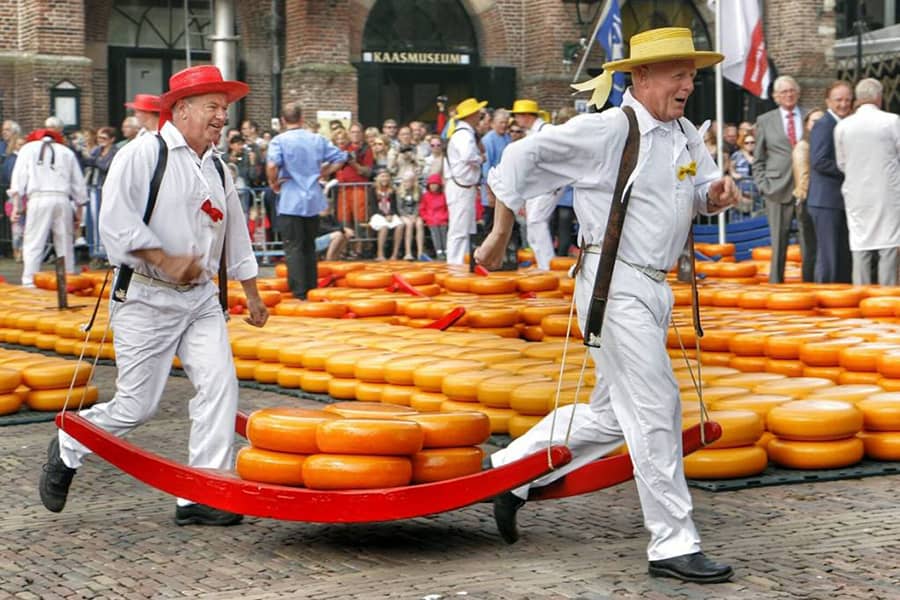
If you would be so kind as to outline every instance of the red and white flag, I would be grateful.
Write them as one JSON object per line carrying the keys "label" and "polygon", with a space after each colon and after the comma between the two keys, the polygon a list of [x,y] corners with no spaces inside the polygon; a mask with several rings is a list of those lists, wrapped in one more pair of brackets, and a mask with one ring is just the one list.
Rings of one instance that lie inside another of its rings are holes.
{"label": "red and white flag", "polygon": [[763,32],[763,25],[760,15],[758,0],[720,0],[719,21],[723,27],[721,34],[722,46],[719,51],[726,57],[721,66],[725,78],[741,86],[756,96],[764,99],[768,97],[768,92],[771,76]]}

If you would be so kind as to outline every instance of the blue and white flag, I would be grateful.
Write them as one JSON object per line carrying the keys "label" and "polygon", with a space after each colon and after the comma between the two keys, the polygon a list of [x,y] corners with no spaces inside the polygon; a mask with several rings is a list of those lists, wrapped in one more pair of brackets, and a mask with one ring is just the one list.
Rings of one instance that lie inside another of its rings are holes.
{"label": "blue and white flag", "polygon": [[[618,0],[611,0],[609,9],[597,32],[597,41],[605,51],[606,62],[624,59],[624,43],[622,33],[622,20]],[[612,88],[609,98],[610,103],[614,106],[620,106],[625,89],[625,73],[615,72],[612,79]]]}

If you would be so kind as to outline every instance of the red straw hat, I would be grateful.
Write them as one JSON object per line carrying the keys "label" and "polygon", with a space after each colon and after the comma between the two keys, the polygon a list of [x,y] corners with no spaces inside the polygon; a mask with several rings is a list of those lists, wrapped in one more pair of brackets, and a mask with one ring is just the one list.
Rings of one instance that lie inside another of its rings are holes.
{"label": "red straw hat", "polygon": [[202,65],[185,69],[171,76],[169,82],[169,91],[163,94],[160,98],[161,109],[169,111],[177,101],[184,98],[211,93],[221,93],[226,95],[227,102],[231,103],[240,99],[247,95],[250,90],[248,84],[238,81],[225,81],[219,69],[212,65]]}
{"label": "red straw hat", "polygon": [[161,111],[160,100],[159,96],[147,94],[136,94],[133,101],[125,103],[124,106],[131,109],[136,110],[159,113]]}

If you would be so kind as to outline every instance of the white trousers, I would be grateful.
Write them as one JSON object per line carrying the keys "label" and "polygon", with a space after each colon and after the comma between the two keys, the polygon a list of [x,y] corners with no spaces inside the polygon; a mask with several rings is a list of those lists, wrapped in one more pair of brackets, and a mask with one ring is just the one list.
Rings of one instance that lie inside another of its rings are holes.
{"label": "white trousers", "polygon": [[[188,465],[199,468],[231,469],[233,465],[234,428],[238,401],[238,387],[225,319],[218,301],[216,285],[209,282],[185,292],[164,288],[147,286],[133,280],[130,285],[126,302],[119,304],[111,301],[112,323],[114,329],[117,370],[116,393],[111,401],[96,405],[82,412],[81,416],[119,438],[148,420],[156,413],[174,358],[177,354],[197,394],[189,401],[190,432]],[[90,450],[70,436],[59,431],[61,456],[67,466],[78,469]],[[178,499],[178,505],[187,505],[189,501]]]}
{"label": "white trousers", "polygon": [[72,208],[67,196],[63,194],[39,194],[28,199],[22,250],[23,264],[22,285],[26,287],[34,287],[34,274],[40,270],[48,237],[52,234],[54,249],[57,256],[65,259],[66,272],[74,273],[73,222]]}
{"label": "white trousers", "polygon": [[469,251],[470,235],[476,233],[475,208],[476,188],[463,188],[455,184],[452,180],[448,179],[445,183],[445,192],[448,209],[448,224],[446,244],[446,258],[447,264],[465,265],[465,255]]}
{"label": "white trousers", "polygon": [[534,253],[537,265],[540,270],[550,270],[550,262],[554,255],[553,244],[550,229],[550,223],[556,204],[557,195],[553,193],[532,198],[526,200],[527,241]]}
{"label": "white trousers", "polygon": [[[665,344],[673,299],[671,290],[666,283],[658,283],[620,261],[616,265],[602,332],[602,347],[589,349],[596,366],[597,382],[588,405],[565,406],[556,411],[555,429],[551,427],[554,414],[548,415],[532,429],[492,456],[493,466],[501,466],[546,448],[548,444],[563,444],[570,419],[574,420],[567,444],[573,455],[572,463],[512,492],[526,499],[529,487],[545,485],[615,449],[625,440],[634,464],[634,475],[650,540],[647,551],[649,560],[658,560],[700,551],[700,540],[692,520],[692,503],[683,472],[680,397]],[[579,322],[584,325],[599,256],[588,253],[577,278],[575,291]]]}

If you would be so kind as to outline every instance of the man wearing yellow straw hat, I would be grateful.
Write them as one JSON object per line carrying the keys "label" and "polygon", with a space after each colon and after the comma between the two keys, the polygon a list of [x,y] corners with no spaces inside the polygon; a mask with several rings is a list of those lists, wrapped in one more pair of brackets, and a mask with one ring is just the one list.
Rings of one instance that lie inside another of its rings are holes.
{"label": "man wearing yellow straw hat", "polygon": [[[537,266],[542,270],[549,270],[550,262],[554,255],[552,236],[550,230],[550,222],[554,212],[558,198],[557,190],[548,193],[528,198],[525,203],[526,235],[528,243],[534,253]],[[526,136],[534,135],[551,127],[542,116],[546,113],[540,109],[536,101],[528,99],[515,100],[512,111],[516,124],[526,131]]]}
{"label": "man wearing yellow straw hat", "polygon": [[476,128],[483,117],[486,101],[479,101],[474,98],[467,98],[456,105],[455,126],[449,136],[443,170],[446,197],[449,216],[447,236],[447,264],[461,265],[465,263],[465,256],[469,249],[469,235],[476,233],[475,200],[481,176],[482,153],[479,149]]}
{"label": "man wearing yellow straw hat", "polygon": [[[702,583],[727,581],[733,569],[708,559],[700,550],[700,539],[692,520],[692,503],[683,472],[679,390],[666,349],[666,337],[674,299],[665,277],[684,247],[694,213],[714,214],[737,202],[739,195],[732,179],[721,176],[693,125],[683,117],[685,104],[693,89],[696,70],[721,62],[722,54],[694,50],[690,29],[664,28],[636,34],[631,40],[631,58],[604,64],[604,74],[578,88],[595,91],[591,102],[602,107],[609,92],[612,71],[631,72],[632,84],[621,103],[634,109],[640,138],[636,167],[629,180],[631,195],[608,295],[600,347],[589,347],[598,378],[589,403],[560,408],[506,448],[491,457],[493,466],[503,465],[555,443],[568,443],[574,460],[545,477],[494,499],[494,515],[501,534],[510,544],[517,539],[516,512],[524,503],[530,486],[544,485],[617,448],[625,440],[631,455],[646,528],[649,532],[649,574]],[[623,110],[616,108],[601,113],[581,115],[563,124],[509,146],[499,166],[489,173],[489,188],[497,199],[494,229],[474,256],[488,268],[500,264],[514,214],[528,196],[572,185],[584,251],[574,293],[579,322],[584,330],[613,193],[630,124]]]}

